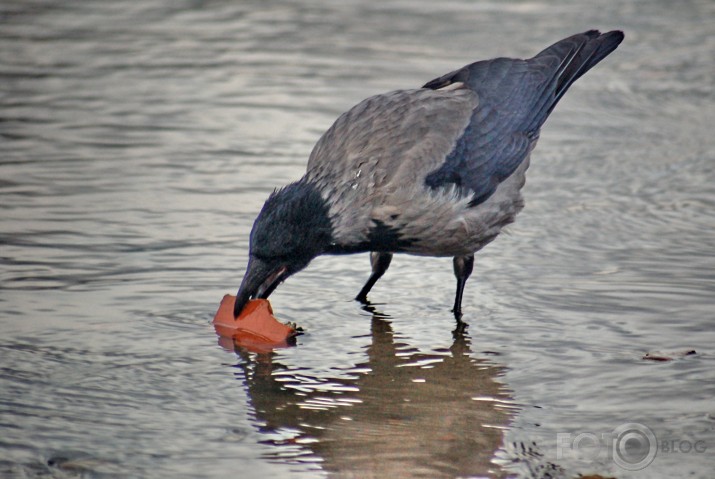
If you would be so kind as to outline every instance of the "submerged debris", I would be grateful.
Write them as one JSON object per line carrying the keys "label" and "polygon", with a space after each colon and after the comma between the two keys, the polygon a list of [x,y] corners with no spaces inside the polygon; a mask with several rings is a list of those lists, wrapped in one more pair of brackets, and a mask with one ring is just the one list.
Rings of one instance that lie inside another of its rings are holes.
{"label": "submerged debris", "polygon": [[684,357],[697,354],[695,350],[685,350],[683,351],[679,351],[666,353],[660,352],[649,352],[644,355],[642,359],[654,361],[663,362],[670,361],[676,359],[680,359]]}

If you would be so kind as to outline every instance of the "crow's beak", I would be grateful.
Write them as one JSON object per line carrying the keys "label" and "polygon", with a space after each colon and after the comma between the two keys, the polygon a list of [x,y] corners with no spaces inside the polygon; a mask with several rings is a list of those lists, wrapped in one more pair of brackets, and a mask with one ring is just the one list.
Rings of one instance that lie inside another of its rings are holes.
{"label": "crow's beak", "polygon": [[250,299],[261,298],[266,299],[280,283],[284,280],[287,275],[288,268],[284,265],[273,266],[255,257],[251,257],[248,263],[246,272],[238,291],[234,308],[234,317],[238,317],[245,306]]}

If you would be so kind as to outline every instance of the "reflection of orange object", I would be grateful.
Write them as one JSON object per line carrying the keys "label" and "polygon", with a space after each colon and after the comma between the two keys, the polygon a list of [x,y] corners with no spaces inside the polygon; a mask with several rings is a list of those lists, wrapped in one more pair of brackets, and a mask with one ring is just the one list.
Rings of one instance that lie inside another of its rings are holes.
{"label": "reflection of orange object", "polygon": [[274,348],[288,346],[288,340],[298,334],[295,329],[278,321],[274,316],[269,301],[265,299],[250,300],[237,319],[233,317],[233,312],[236,296],[226,294],[223,298],[213,321],[216,332],[223,338],[232,338],[234,343],[256,352],[268,352]]}

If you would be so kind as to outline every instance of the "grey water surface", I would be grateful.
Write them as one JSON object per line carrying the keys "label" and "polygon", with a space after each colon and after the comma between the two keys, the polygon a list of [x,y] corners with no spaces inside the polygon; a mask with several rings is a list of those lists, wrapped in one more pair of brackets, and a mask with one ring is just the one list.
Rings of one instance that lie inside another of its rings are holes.
{"label": "grey water surface", "polygon": [[[598,473],[606,477],[712,478],[715,455],[715,2],[699,1],[344,1],[6,0],[0,3],[0,478],[81,478],[564,477]],[[339,114],[368,95],[416,86],[473,60],[501,56],[531,56],[559,38],[591,28],[624,30],[627,38],[616,52],[576,83],[548,121],[533,156],[525,192],[527,206],[510,230],[478,254],[464,303],[467,332],[454,335],[452,260],[399,256],[373,292],[374,314],[352,300],[370,271],[367,255],[321,258],[280,287],[270,299],[277,316],[306,329],[295,346],[261,355],[218,339],[210,322],[223,294],[236,291],[244,270],[251,223],[270,190],[301,177],[312,145]],[[679,357],[663,362],[642,359],[653,352]]]}

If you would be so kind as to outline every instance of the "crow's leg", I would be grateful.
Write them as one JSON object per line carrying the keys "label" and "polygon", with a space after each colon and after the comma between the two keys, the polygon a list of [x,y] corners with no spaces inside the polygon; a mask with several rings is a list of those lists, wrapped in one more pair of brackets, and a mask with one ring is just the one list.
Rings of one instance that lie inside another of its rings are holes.
{"label": "crow's leg", "polygon": [[372,273],[368,280],[363,287],[355,299],[363,304],[367,303],[367,295],[376,282],[380,279],[387,270],[392,260],[392,253],[378,252],[370,252],[370,258],[372,269]]}
{"label": "crow's leg", "polygon": [[457,280],[457,286],[453,311],[455,317],[458,322],[461,322],[462,314],[461,307],[464,289],[467,281],[473,270],[474,260],[474,255],[456,256],[453,259],[454,273]]}

